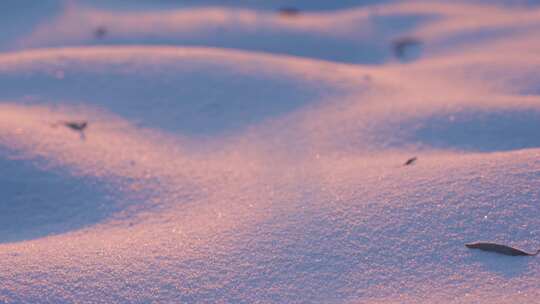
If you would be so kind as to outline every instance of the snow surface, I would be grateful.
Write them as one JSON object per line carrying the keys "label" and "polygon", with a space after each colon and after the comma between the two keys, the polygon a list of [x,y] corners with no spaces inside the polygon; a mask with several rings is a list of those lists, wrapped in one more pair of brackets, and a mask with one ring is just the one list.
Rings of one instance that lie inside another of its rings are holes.
{"label": "snow surface", "polygon": [[[539,257],[509,257],[467,249],[463,244],[476,241],[499,242],[534,253],[540,246],[540,10],[535,1],[278,1],[97,1],[28,1],[8,0],[0,2],[0,143],[0,303],[536,303],[540,297]],[[88,127],[81,133],[62,125],[70,121],[89,121]],[[405,46],[401,59],[392,47],[406,40],[419,42]],[[300,8],[298,15],[279,14],[284,6]],[[415,155],[419,160],[409,167],[402,164]]]}

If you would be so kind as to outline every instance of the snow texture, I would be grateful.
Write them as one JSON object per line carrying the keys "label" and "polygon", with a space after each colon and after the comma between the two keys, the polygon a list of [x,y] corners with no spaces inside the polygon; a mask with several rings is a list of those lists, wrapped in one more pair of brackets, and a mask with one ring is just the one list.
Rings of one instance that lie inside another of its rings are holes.
{"label": "snow texture", "polygon": [[[342,1],[302,0],[292,1],[54,0],[32,1],[7,0],[0,2],[0,180],[0,303],[536,303],[540,297],[540,257],[512,257],[465,248],[466,243],[483,241],[500,243],[534,253],[540,246],[540,5],[535,1]],[[70,122],[88,122],[82,131],[65,126]],[[412,165],[403,165],[410,157],[418,157]]]}

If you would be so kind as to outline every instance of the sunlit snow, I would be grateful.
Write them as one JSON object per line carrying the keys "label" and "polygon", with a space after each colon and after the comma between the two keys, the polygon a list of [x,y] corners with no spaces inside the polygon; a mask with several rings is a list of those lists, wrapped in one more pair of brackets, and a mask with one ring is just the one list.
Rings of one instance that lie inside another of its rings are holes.
{"label": "sunlit snow", "polygon": [[[467,249],[464,244],[486,240],[534,252],[540,249],[540,7],[533,1],[334,1],[312,0],[282,1],[194,1],[60,0],[28,1],[9,0],[0,2],[0,144],[0,303],[536,303],[540,297],[540,257],[513,257]],[[65,122],[88,122],[83,131],[67,127]]]}

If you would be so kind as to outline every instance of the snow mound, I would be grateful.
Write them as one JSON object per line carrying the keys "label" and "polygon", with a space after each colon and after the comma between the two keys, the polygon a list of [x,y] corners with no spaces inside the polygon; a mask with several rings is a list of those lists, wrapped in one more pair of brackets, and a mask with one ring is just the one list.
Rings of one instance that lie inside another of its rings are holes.
{"label": "snow mound", "polygon": [[3,86],[2,98],[21,101],[27,104],[66,105],[91,104],[148,126],[157,127],[173,132],[178,131],[188,134],[209,134],[220,133],[245,127],[265,119],[295,110],[324,96],[333,96],[344,90],[339,83],[346,79],[345,85],[361,84],[361,81],[350,81],[354,76],[341,72],[345,67],[323,63],[324,72],[317,71],[317,62],[266,55],[214,49],[157,47],[109,47],[105,48],[91,48],[33,51],[1,56],[0,78]]}
{"label": "snow mound", "polygon": [[280,13],[276,4],[276,10],[210,6],[202,6],[178,9],[121,11],[87,6],[70,5],[59,16],[37,28],[34,32],[18,40],[15,44],[15,48],[55,47],[70,45],[138,45],[142,44],[207,46],[248,50],[292,55],[339,61],[366,63],[370,64],[381,63],[392,59],[393,51],[389,43],[417,24],[432,17],[429,13],[404,11],[398,12],[391,8],[383,7],[379,10],[363,8],[327,12],[309,11],[292,14]]}
{"label": "snow mound", "polygon": [[105,185],[101,185],[95,180],[75,178],[66,173],[52,172],[21,160],[2,158],[0,161],[3,173],[1,181],[5,188],[2,195],[2,212],[0,220],[0,243],[26,240],[59,233],[64,233],[94,224],[113,214],[119,206],[115,205],[116,201],[112,197],[110,189],[103,189]]}
{"label": "snow mound", "polygon": [[461,150],[467,150],[489,152],[503,151],[532,148],[540,148],[540,139],[537,133],[540,128],[540,111],[506,111],[477,113],[470,111],[431,117],[425,121],[418,123],[419,127],[415,132],[412,140],[435,147],[446,149],[451,148]]}
{"label": "snow mound", "polygon": [[[298,1],[308,9],[284,15],[270,9],[284,2],[234,3],[226,7],[173,4],[169,2],[128,4],[88,0],[68,3],[64,8],[34,6],[43,13],[24,18],[36,27],[12,37],[0,37],[3,51],[0,55],[0,182],[4,186],[0,209],[0,303],[100,302],[105,303],[479,303],[535,302],[540,295],[540,283],[533,279],[540,269],[537,257],[510,257],[470,250],[463,244],[478,241],[500,242],[534,253],[540,246],[540,100],[538,96],[538,8],[489,4],[425,2],[397,2],[315,11],[331,5],[322,1]],[[70,122],[87,122],[82,130],[68,126]],[[516,57],[516,45],[524,50]],[[403,165],[414,156],[416,163]]]}

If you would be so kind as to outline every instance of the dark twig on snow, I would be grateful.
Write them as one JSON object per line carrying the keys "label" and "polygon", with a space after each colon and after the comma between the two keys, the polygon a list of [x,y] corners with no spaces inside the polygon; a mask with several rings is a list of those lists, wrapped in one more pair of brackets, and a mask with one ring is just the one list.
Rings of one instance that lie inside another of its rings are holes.
{"label": "dark twig on snow", "polygon": [[288,17],[293,17],[299,15],[300,11],[299,9],[292,7],[283,7],[278,10],[278,11],[281,16]]}
{"label": "dark twig on snow", "polygon": [[100,26],[96,28],[94,32],[94,36],[99,39],[104,38],[107,34],[108,31],[107,30],[104,26]]}
{"label": "dark twig on snow", "polygon": [[417,157],[413,157],[409,159],[404,163],[404,167],[405,166],[411,165],[415,163],[417,159]]}
{"label": "dark twig on snow", "polygon": [[540,249],[535,253],[528,253],[521,250],[504,245],[494,243],[484,242],[479,242],[475,243],[471,243],[464,245],[468,248],[473,249],[477,249],[485,251],[492,252],[510,256],[535,256],[540,253]]}
{"label": "dark twig on snow", "polygon": [[421,45],[421,41],[415,38],[411,37],[405,37],[394,40],[392,43],[392,47],[394,51],[395,56],[400,59],[405,59],[407,48]]}
{"label": "dark twig on snow", "polygon": [[64,126],[74,131],[79,132],[80,136],[82,140],[85,140],[85,134],[84,132],[88,125],[88,121],[60,121],[51,125],[52,127],[56,127],[60,125]]}
{"label": "dark twig on snow", "polygon": [[73,122],[74,121],[70,122],[66,121],[67,122],[62,122],[63,125],[73,130],[82,132],[88,126],[88,122],[87,121]]}

